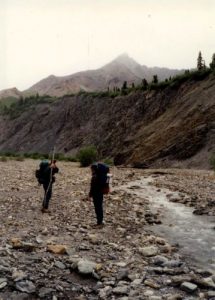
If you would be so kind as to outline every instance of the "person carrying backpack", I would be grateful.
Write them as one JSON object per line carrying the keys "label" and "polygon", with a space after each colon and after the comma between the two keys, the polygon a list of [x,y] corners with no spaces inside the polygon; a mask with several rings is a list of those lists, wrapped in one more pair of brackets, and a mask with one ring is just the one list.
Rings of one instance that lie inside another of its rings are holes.
{"label": "person carrying backpack", "polygon": [[104,225],[103,220],[103,195],[109,193],[109,183],[110,177],[109,170],[110,172],[109,166],[106,165],[102,163],[95,163],[91,165],[91,169],[92,175],[90,187],[89,197],[93,199],[94,207],[97,220],[97,225],[95,225],[100,227]]}
{"label": "person carrying backpack", "polygon": [[40,167],[39,170],[36,170],[36,176],[38,180],[39,184],[41,184],[43,185],[44,193],[44,197],[41,211],[44,213],[48,212],[49,202],[51,198],[52,194],[52,186],[55,181],[55,177],[54,175],[60,171],[56,165],[56,160],[51,161],[50,163],[46,160],[45,160],[40,163]]}

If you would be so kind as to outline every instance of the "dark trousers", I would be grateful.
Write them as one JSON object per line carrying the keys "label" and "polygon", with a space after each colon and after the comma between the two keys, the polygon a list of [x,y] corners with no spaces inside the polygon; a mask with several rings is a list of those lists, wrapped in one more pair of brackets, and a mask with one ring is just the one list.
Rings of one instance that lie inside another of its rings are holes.
{"label": "dark trousers", "polygon": [[52,183],[45,183],[43,184],[44,192],[44,197],[43,204],[43,208],[48,209],[50,198],[51,200],[52,192]]}
{"label": "dark trousers", "polygon": [[102,224],[103,220],[103,194],[101,193],[95,193],[93,196],[93,200],[96,216],[97,220],[97,224],[99,225]]}

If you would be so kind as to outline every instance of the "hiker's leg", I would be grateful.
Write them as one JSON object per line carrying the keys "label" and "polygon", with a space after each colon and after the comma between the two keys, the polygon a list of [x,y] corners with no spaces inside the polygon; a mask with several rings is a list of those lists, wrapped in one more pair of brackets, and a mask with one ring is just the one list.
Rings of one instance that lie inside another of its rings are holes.
{"label": "hiker's leg", "polygon": [[47,207],[46,206],[46,199],[47,195],[46,190],[47,192],[47,186],[48,188],[47,184],[44,183],[43,185],[44,193],[43,203],[42,204],[43,208]]}
{"label": "hiker's leg", "polygon": [[50,184],[47,188],[46,203],[46,207],[44,208],[48,209],[50,198],[51,200],[52,192],[52,184]]}
{"label": "hiker's leg", "polygon": [[49,183],[45,183],[44,185],[43,183],[44,193],[43,208],[48,209],[49,203],[49,201],[52,195],[52,184],[49,185]]}
{"label": "hiker's leg", "polygon": [[93,196],[93,199],[95,210],[97,220],[97,224],[99,225],[102,224],[103,220],[103,194],[101,193],[97,193],[97,194]]}

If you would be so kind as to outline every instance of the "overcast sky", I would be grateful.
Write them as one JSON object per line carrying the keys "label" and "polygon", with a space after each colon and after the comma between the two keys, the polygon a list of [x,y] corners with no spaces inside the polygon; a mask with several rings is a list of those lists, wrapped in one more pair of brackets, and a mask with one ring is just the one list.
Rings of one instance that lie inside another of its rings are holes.
{"label": "overcast sky", "polygon": [[0,0],[0,89],[10,88],[15,86],[21,90],[28,88],[38,81],[52,74],[59,76],[68,75],[81,70],[98,68],[112,60],[117,56],[125,52],[141,64],[149,66],[156,66],[174,68],[192,68],[196,66],[196,60],[199,50],[202,50],[203,57],[208,65],[215,50],[215,0]]}

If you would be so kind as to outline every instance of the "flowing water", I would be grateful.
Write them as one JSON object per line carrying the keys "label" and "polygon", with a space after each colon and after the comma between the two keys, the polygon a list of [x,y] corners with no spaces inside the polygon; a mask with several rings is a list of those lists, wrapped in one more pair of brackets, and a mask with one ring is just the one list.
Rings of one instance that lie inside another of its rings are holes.
{"label": "flowing water", "polygon": [[215,217],[194,215],[193,213],[193,208],[187,207],[183,204],[171,202],[168,199],[167,195],[170,193],[177,196],[178,192],[173,192],[167,189],[159,189],[153,185],[153,177],[147,177],[130,183],[124,187],[128,192],[149,200],[150,209],[154,212],[159,211],[162,215],[161,219],[162,223],[161,225],[154,225],[150,226],[150,230],[159,235],[167,239],[171,244],[178,244],[180,248],[179,252],[190,261],[193,265],[201,268],[215,270]]}

